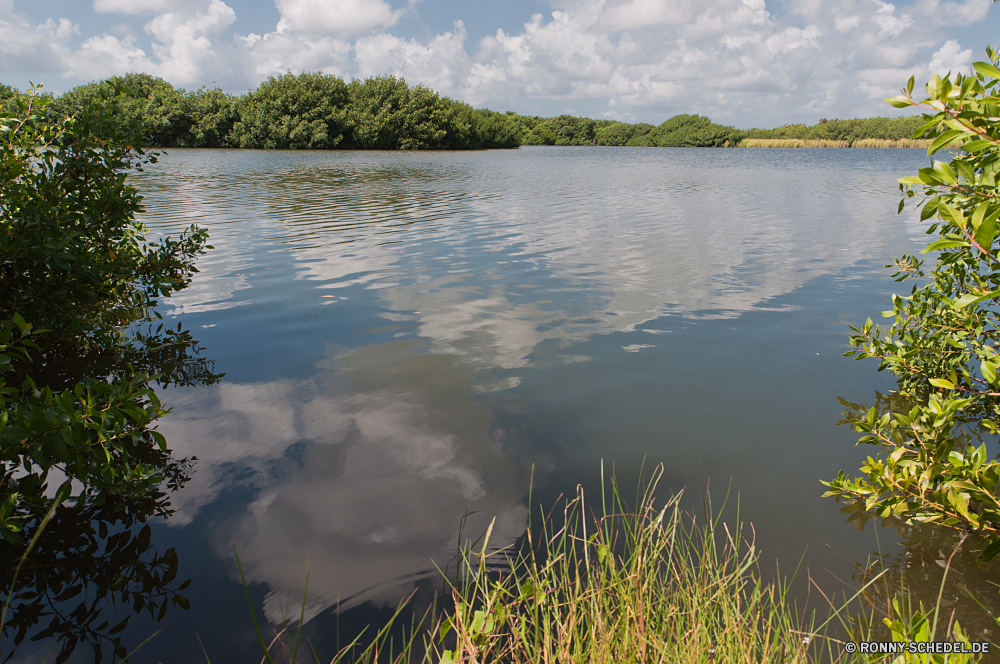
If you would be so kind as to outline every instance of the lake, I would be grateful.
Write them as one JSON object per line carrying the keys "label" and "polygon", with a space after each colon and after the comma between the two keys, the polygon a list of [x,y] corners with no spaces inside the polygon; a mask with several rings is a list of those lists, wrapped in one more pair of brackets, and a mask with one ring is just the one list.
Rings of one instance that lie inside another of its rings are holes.
{"label": "lake", "polygon": [[[871,524],[858,531],[818,482],[856,469],[871,450],[854,446],[858,435],[838,423],[845,408],[837,399],[869,404],[895,384],[874,362],[844,359],[849,329],[889,308],[891,292],[909,292],[883,267],[892,257],[924,247],[923,229],[912,209],[897,216],[897,179],[928,164],[923,150],[808,149],[770,150],[527,147],[511,151],[417,153],[172,150],[132,181],[146,197],[143,219],[155,233],[175,234],[193,222],[208,228],[215,248],[202,258],[193,285],[161,304],[164,319],[190,329],[224,378],[214,385],[163,389],[161,396],[173,410],[158,427],[178,457],[198,457],[192,477],[174,497],[175,516],[153,526],[153,544],[176,550],[191,610],[171,609],[162,622],[134,619],[124,640],[134,646],[159,629],[134,662],[204,661],[198,637],[214,663],[257,661],[260,656],[233,551],[238,553],[258,618],[279,619],[282,606],[297,607],[310,559],[307,613],[311,638],[332,655],[334,630],[380,621],[410,591],[428,597],[459,543],[459,534],[475,540],[496,517],[490,548],[513,545],[527,530],[530,488],[536,513],[580,485],[599,492],[601,465],[632,489],[656,464],[664,465],[663,492],[686,490],[685,505],[700,513],[705,489],[718,507],[730,491],[726,517],[753,523],[762,568],[788,574],[803,560],[797,590],[806,593],[805,570],[829,593],[853,592],[873,551],[933,590],[940,545]],[[22,645],[19,661],[39,661],[48,644]]]}

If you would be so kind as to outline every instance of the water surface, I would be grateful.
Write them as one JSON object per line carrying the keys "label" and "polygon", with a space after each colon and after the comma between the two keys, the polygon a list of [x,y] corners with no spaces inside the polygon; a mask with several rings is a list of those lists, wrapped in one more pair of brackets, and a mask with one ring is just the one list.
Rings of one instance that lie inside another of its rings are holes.
{"label": "water surface", "polygon": [[[338,618],[364,622],[416,588],[432,586],[458,544],[460,523],[475,537],[496,517],[490,548],[513,544],[526,530],[531,472],[536,502],[547,505],[579,483],[596,492],[602,459],[626,485],[637,482],[641,466],[665,465],[665,490],[686,490],[694,510],[707,486],[719,502],[729,486],[742,518],[754,524],[763,562],[790,571],[802,556],[814,577],[839,592],[874,549],[900,550],[894,530],[856,532],[818,481],[855,470],[868,450],[853,447],[857,436],[836,424],[843,409],[836,397],[867,402],[893,385],[874,363],[845,360],[848,326],[887,308],[894,285],[883,266],[891,257],[922,248],[922,228],[911,211],[898,216],[896,179],[927,164],[920,150],[728,150],[613,148],[524,148],[513,151],[438,153],[173,150],[133,181],[146,197],[143,219],[156,233],[176,233],[192,222],[209,228],[215,249],[202,259],[193,286],[162,303],[162,314],[191,328],[226,377],[216,386],[164,390],[163,399],[175,409],[159,426],[178,456],[198,456],[195,475],[174,500],[177,515],[154,529],[155,541],[177,548],[193,609],[170,613],[145,662],[201,658],[196,632],[215,662],[250,661],[256,646],[232,551],[237,550],[258,611],[274,620],[301,595],[307,558],[311,556],[307,613],[319,642]],[[140,623],[129,628],[137,643],[148,635]]]}

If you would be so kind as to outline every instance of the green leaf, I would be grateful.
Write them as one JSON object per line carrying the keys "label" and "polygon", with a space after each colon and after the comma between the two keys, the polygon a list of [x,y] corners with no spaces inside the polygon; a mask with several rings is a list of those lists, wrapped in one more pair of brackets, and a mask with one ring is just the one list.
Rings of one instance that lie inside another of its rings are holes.
{"label": "green leaf", "polygon": [[954,185],[957,181],[954,170],[949,164],[942,161],[935,161],[933,165],[933,170],[937,173],[941,180],[948,184]]}
{"label": "green leaf", "polygon": [[884,98],[884,102],[885,101],[892,106],[898,108],[905,108],[910,106],[915,105],[913,101],[907,97],[900,95],[890,98]]}
{"label": "green leaf", "polygon": [[932,155],[958,137],[965,133],[960,131],[950,130],[945,132],[932,141],[927,151],[927,155]]}
{"label": "green leaf", "polygon": [[985,62],[974,62],[972,65],[974,69],[985,77],[1000,79],[1000,71],[993,64]]}
{"label": "green leaf", "polygon": [[977,243],[985,249],[989,250],[991,248],[994,235],[996,234],[998,217],[1000,219],[1000,206],[997,206],[996,210],[984,218],[981,222],[975,234],[975,239]]}
{"label": "green leaf", "polygon": [[1000,551],[1000,536],[991,541],[981,554],[981,559],[988,562],[994,558]]}
{"label": "green leaf", "polygon": [[991,206],[987,200],[976,207],[970,219],[970,222],[974,230],[978,230],[987,210]]}
{"label": "green leaf", "polygon": [[957,387],[949,380],[941,378],[931,378],[929,380],[930,384],[937,387],[946,389],[953,390]]}
{"label": "green leaf", "polygon": [[952,302],[952,309],[959,310],[971,305],[980,303],[986,300],[991,299],[1000,295],[1000,289],[985,294],[981,294],[970,293],[963,296]]}
{"label": "green leaf", "polygon": [[931,251],[957,247],[967,247],[972,245],[967,241],[947,239],[942,239],[931,243],[920,252],[923,253],[927,253]]}
{"label": "green leaf", "polygon": [[962,148],[966,153],[975,153],[991,147],[994,145],[991,141],[981,140],[974,140],[965,143]]}

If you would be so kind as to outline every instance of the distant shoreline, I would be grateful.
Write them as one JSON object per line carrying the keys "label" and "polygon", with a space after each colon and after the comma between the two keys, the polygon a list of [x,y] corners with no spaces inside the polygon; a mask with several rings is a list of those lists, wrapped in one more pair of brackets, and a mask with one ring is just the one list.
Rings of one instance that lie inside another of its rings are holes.
{"label": "distant shoreline", "polygon": [[[743,139],[734,147],[743,148],[852,148],[905,149],[927,149],[933,141],[921,139],[885,139],[865,138],[852,141],[844,141],[821,139]],[[944,147],[959,147],[958,142]]]}

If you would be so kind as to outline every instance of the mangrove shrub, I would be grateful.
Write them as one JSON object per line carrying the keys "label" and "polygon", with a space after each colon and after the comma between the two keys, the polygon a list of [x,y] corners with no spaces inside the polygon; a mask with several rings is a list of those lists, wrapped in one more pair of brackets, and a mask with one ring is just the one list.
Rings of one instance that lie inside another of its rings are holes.
{"label": "mangrove shrub", "polygon": [[318,73],[288,74],[277,77],[271,77],[238,101],[236,107],[237,120],[227,141],[231,146],[244,148],[315,149],[328,149],[336,147],[341,141],[345,132],[345,107],[348,97],[347,88],[342,79]]}
{"label": "mangrove shrub", "polygon": [[[153,388],[153,381],[192,384],[218,381],[210,364],[198,359],[194,340],[183,330],[137,329],[138,324],[156,321],[156,300],[187,286],[195,270],[194,259],[207,248],[206,232],[193,227],[178,239],[148,240],[135,214],[142,211],[141,196],[126,180],[128,173],[156,160],[142,149],[149,128],[134,118],[125,122],[120,90],[101,90],[72,117],[50,115],[52,99],[33,90],[13,96],[13,111],[0,112],[0,539],[0,584],[5,590],[0,635],[15,630],[15,645],[43,620],[49,625],[33,638],[56,637],[63,646],[55,661],[65,661],[78,643],[91,643],[99,660],[101,643],[109,643],[120,658],[125,653],[118,635],[128,618],[115,625],[98,619],[107,596],[162,619],[168,603],[188,606],[176,585],[177,555],[152,551],[148,526],[133,534],[133,526],[170,513],[168,493],[188,479],[189,461],[173,459],[162,435],[152,427],[165,412]],[[64,607],[75,596],[76,609]]]}
{"label": "mangrove shrub", "polygon": [[937,252],[934,270],[924,273],[921,260],[907,254],[895,261],[897,281],[916,280],[908,296],[892,296],[892,309],[881,314],[893,321],[886,329],[868,320],[850,339],[855,358],[874,357],[899,380],[897,395],[881,413],[876,406],[851,421],[863,437],[858,442],[875,446],[876,452],[861,466],[862,476],[850,478],[842,472],[829,485],[831,495],[848,499],[867,512],[880,516],[947,526],[983,535],[982,557],[988,560],[1000,552],[1000,463],[989,453],[986,439],[995,441],[1000,423],[1000,243],[998,236],[1000,151],[1000,55],[987,48],[990,62],[974,62],[975,75],[931,76],[924,100],[914,99],[912,76],[902,94],[886,101],[898,108],[918,107],[925,111],[923,123],[913,135],[934,138],[927,151],[932,156],[954,141],[962,147],[952,159],[939,159],[899,182],[904,196],[899,208],[916,203],[921,219],[931,221],[927,233],[936,237],[923,252]]}

